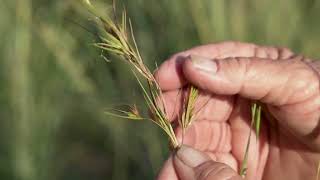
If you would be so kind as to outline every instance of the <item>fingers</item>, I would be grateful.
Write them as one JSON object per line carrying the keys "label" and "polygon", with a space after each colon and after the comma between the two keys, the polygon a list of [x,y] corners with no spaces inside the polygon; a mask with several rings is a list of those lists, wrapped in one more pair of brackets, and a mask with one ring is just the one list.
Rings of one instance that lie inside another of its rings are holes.
{"label": "fingers", "polygon": [[[230,96],[213,95],[210,93],[200,92],[198,97],[195,103],[194,110],[194,114],[196,119],[201,120],[207,120],[221,122],[226,121],[230,114],[232,110],[233,102],[234,98]],[[164,103],[167,115],[170,121],[176,120],[182,113],[183,106],[187,95],[187,90],[180,90],[167,91],[162,94],[162,100],[160,99],[158,100],[159,104]]]}
{"label": "fingers", "polygon": [[183,65],[183,71],[186,78],[193,84],[212,93],[223,95],[233,95],[238,94],[243,97],[255,100],[259,100],[263,102],[277,106],[302,102],[313,96],[319,92],[319,80],[317,75],[309,66],[302,62],[297,60],[292,60],[272,61],[267,59],[251,58],[232,58],[220,60],[210,60],[205,58],[193,56],[192,60],[188,59]]}
{"label": "fingers", "polygon": [[283,48],[279,48],[258,46],[253,44],[248,43],[232,42],[223,42],[221,43],[205,45],[197,47],[191,49],[174,55],[162,64],[155,73],[155,76],[161,87],[164,91],[180,88],[186,84],[186,81],[182,73],[182,65],[187,56],[196,55],[213,59],[221,59],[233,57],[254,57],[274,59],[286,59],[293,56],[293,52],[287,49]]}
{"label": "fingers", "polygon": [[186,57],[193,55],[197,55],[206,57],[211,58],[219,58],[239,56],[250,57],[253,55],[253,51],[256,45],[246,43],[230,42],[224,42],[222,43],[213,44],[207,45],[199,46],[183,52],[174,55],[162,64],[159,68],[155,73],[155,77],[163,90],[171,90],[175,89],[180,88],[186,84],[186,82],[182,74],[182,64]]}
{"label": "fingers", "polygon": [[158,180],[177,180],[179,179],[175,170],[173,162],[173,156],[170,156],[168,160],[164,163],[163,167],[159,173],[157,177]]}
{"label": "fingers", "polygon": [[186,83],[185,79],[182,73],[182,64],[187,56],[181,55],[179,54],[166,61],[155,71],[154,75],[159,85],[163,91],[174,90],[180,88],[182,88]]}
{"label": "fingers", "polygon": [[239,169],[242,167],[244,160],[249,136],[250,132],[250,143],[248,147],[247,166],[246,176],[248,180],[250,179],[262,179],[264,168],[267,161],[270,145],[269,147],[266,122],[264,118],[265,117],[261,117],[261,122],[260,133],[258,137],[256,133],[252,128],[250,124],[251,124],[251,114],[250,107],[251,103],[247,100],[240,97],[239,96],[235,103],[235,106],[231,115],[230,114],[229,122],[232,134],[232,139],[231,143],[232,149],[232,153],[234,157],[239,163]]}
{"label": "fingers", "polygon": [[280,124],[289,128],[297,135],[306,137],[311,134],[317,126],[319,122],[320,109],[320,104],[319,79],[318,75],[310,66],[298,59],[292,59],[277,61],[273,61],[269,59],[249,58],[231,58],[219,60],[210,60],[200,57],[193,57],[193,59],[188,59],[183,65],[183,71],[184,75],[188,81],[201,89],[215,94],[224,95],[236,95],[253,100],[258,100],[264,103],[268,104],[268,108],[275,118],[278,119]]}
{"label": "fingers", "polygon": [[178,128],[175,132],[178,139],[182,144],[185,144],[198,150],[209,152],[224,153],[231,153],[231,141],[232,135],[230,127],[228,123],[221,123],[212,121],[202,120],[198,120],[193,122],[193,123],[187,130],[183,136],[182,128]]}
{"label": "fingers", "polygon": [[209,156],[202,152],[198,151],[186,146],[182,146],[177,152],[175,156],[173,157],[173,161],[176,172],[178,176],[181,180],[240,180],[241,178],[234,170],[225,164],[216,162],[212,160]]}

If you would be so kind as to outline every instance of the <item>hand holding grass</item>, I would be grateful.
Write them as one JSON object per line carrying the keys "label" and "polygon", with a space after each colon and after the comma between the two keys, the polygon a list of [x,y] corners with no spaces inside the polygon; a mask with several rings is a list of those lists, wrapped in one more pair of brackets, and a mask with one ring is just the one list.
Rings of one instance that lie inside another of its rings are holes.
{"label": "hand holding grass", "polygon": [[[203,90],[199,92],[199,102],[210,99],[205,107],[199,109],[199,103],[194,106],[195,110],[200,109],[199,117],[189,128],[183,138],[184,144],[188,145],[183,147],[170,157],[159,174],[159,179],[163,180],[186,179],[239,179],[238,172],[242,163],[249,131],[252,131],[251,142],[249,149],[247,179],[259,180],[280,179],[316,179],[316,171],[320,157],[320,92],[319,75],[320,63],[306,59],[301,56],[297,56],[289,50],[280,48],[265,47],[244,43],[226,42],[198,47],[176,54],[160,66],[155,76],[163,92],[163,97],[166,103],[167,110],[173,114],[170,121],[175,121],[179,116],[181,105],[173,100],[177,96],[184,96],[179,90],[188,83],[192,84]],[[250,129],[250,109],[251,101],[262,102],[263,112],[260,137],[256,137],[255,130]],[[178,127],[176,131],[178,139],[182,140],[181,131]]]}
{"label": "hand holding grass", "polygon": [[[303,62],[303,57],[295,56],[290,50],[267,47],[260,47],[250,44],[232,43],[232,42],[200,47],[178,54],[161,66],[154,77],[144,63],[137,47],[132,31],[131,24],[129,20],[131,35],[127,34],[127,20],[125,11],[122,16],[122,22],[118,23],[116,19],[112,19],[108,16],[100,16],[88,0],[82,0],[97,20],[100,31],[100,41],[94,44],[99,48],[120,57],[129,64],[133,71],[138,73],[146,81],[146,85],[142,83],[139,76],[135,74],[144,96],[146,104],[150,109],[152,119],[142,117],[136,106],[131,106],[129,111],[116,110],[117,114],[106,112],[109,114],[134,120],[149,119],[159,126],[168,136],[172,147],[177,151],[176,155],[170,158],[160,174],[159,179],[177,179],[177,174],[182,179],[194,179],[198,177],[203,179],[240,178],[234,170],[238,170],[241,175],[247,174],[246,179],[269,179],[282,178],[316,177],[315,171],[319,157],[319,82],[317,67],[311,68],[315,63]],[[260,137],[260,106],[252,105],[252,100],[264,103],[265,114]],[[205,152],[200,152],[184,146],[181,147],[181,143],[190,145]],[[174,132],[170,119],[179,123]],[[197,86],[206,91],[200,92],[193,85]],[[194,119],[202,119],[191,124]],[[184,88],[188,81],[190,85]],[[255,124],[255,131],[251,130]],[[294,170],[295,174],[290,171]]]}

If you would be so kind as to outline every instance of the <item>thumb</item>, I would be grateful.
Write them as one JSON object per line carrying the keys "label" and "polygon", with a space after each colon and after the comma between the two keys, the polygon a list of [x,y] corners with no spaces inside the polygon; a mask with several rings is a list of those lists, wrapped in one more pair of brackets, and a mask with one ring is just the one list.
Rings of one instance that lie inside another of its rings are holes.
{"label": "thumb", "polygon": [[317,74],[305,63],[298,57],[294,59],[282,60],[277,61],[273,60],[257,58],[231,58],[219,60],[214,60],[196,56],[192,56],[183,63],[183,72],[187,80],[200,88],[216,94],[225,95],[231,95],[238,94],[243,97],[255,100],[259,100],[264,103],[278,106],[297,103],[301,102],[319,93],[319,79]]}
{"label": "thumb", "polygon": [[176,172],[181,180],[240,180],[241,178],[233,169],[228,166],[224,164],[220,163],[214,161],[208,156],[202,152],[196,150],[186,146],[182,146],[177,152],[174,157],[173,161]]}

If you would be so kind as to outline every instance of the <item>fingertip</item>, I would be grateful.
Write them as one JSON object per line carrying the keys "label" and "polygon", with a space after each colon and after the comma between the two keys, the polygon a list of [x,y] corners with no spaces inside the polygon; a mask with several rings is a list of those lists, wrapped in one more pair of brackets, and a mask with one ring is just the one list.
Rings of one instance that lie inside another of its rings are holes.
{"label": "fingertip", "polygon": [[243,79],[243,72],[242,72],[245,68],[243,67],[244,61],[239,62],[237,58],[219,59],[212,59],[204,57],[191,57],[191,59],[186,60],[183,65],[182,70],[183,68],[183,73],[187,81],[201,89],[211,93],[222,95],[233,95],[239,92],[239,88],[241,87]]}
{"label": "fingertip", "polygon": [[183,180],[188,179],[196,179],[195,173],[194,172],[194,168],[195,168],[203,163],[208,161],[210,160],[209,156],[208,156],[203,153],[188,146],[184,145],[182,145],[175,154],[173,158],[173,163],[176,170],[176,172],[179,178]]}
{"label": "fingertip", "polygon": [[186,58],[186,57],[181,55],[177,55],[175,56],[174,56],[168,60],[167,60],[162,64],[160,66],[154,73],[155,78],[157,81],[161,89],[165,91],[177,89],[183,87],[186,82],[182,72],[182,65]]}
{"label": "fingertip", "polygon": [[[187,58],[189,59],[186,59],[182,66],[182,71],[184,76],[187,80],[189,82],[194,85],[203,90],[208,90],[208,86],[211,86],[211,79],[208,74],[209,74],[208,72],[204,73],[203,73],[204,71],[198,69],[195,65],[194,60],[191,59],[191,58]],[[206,67],[205,65],[204,67]]]}
{"label": "fingertip", "polygon": [[179,179],[175,170],[173,162],[173,156],[171,155],[165,162],[156,179],[159,180],[177,180]]}

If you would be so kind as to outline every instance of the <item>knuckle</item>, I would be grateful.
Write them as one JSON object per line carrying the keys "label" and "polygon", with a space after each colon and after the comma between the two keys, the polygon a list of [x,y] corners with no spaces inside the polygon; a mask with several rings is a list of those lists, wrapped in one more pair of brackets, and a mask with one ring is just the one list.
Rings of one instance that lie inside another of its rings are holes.
{"label": "knuckle", "polygon": [[274,60],[286,59],[291,58],[294,54],[290,49],[282,47],[264,46],[255,46],[254,50],[253,57],[264,58],[268,58]]}
{"label": "knuckle", "polygon": [[264,48],[263,46],[260,50],[260,51],[264,51],[265,56],[263,57],[261,57],[257,56],[260,58],[265,58],[273,60],[277,60],[279,58],[278,49],[274,47],[266,46]]}
{"label": "knuckle", "polygon": [[241,79],[243,80],[239,82],[245,82],[246,79],[251,76],[250,72],[254,72],[255,71],[251,71],[255,63],[255,62],[248,58],[235,58],[236,63],[233,63],[238,67],[233,67],[235,68],[239,71],[237,75],[239,75],[239,79],[240,77]]}
{"label": "knuckle", "polygon": [[224,41],[218,44],[220,44],[220,45],[228,47],[232,47],[234,49],[244,47],[248,47],[248,49],[254,49],[259,46],[256,45],[256,44],[244,42],[238,41]]}
{"label": "knuckle", "polygon": [[315,93],[319,93],[319,75],[307,64],[299,59],[298,60],[294,60],[294,61],[295,62],[290,65],[291,66],[288,70],[288,79],[286,84],[285,85],[289,87],[286,89],[290,89],[292,90],[292,94],[291,98],[295,100],[296,101],[302,101],[309,98],[310,97],[315,95]]}
{"label": "knuckle", "polygon": [[277,48],[278,52],[278,59],[288,59],[295,55],[295,53],[291,50],[287,48],[282,47],[278,47],[280,48]]}
{"label": "knuckle", "polygon": [[232,57],[234,58],[229,58],[222,61],[218,61],[218,69],[223,69],[222,74],[223,72],[222,77],[225,77],[232,88],[229,89],[232,89],[234,94],[240,92],[243,87],[243,84],[248,76],[250,67],[254,63],[250,58],[236,57]]}
{"label": "knuckle", "polygon": [[225,41],[221,43],[221,44],[229,46],[233,46],[233,47],[237,46],[242,42],[234,41]]}
{"label": "knuckle", "polygon": [[220,65],[226,67],[222,67],[226,72],[234,75],[237,74],[237,76],[240,75],[245,75],[247,71],[247,68],[251,66],[249,65],[253,62],[248,58],[238,57],[232,57],[234,58],[230,58],[225,61],[224,62],[224,63]]}

